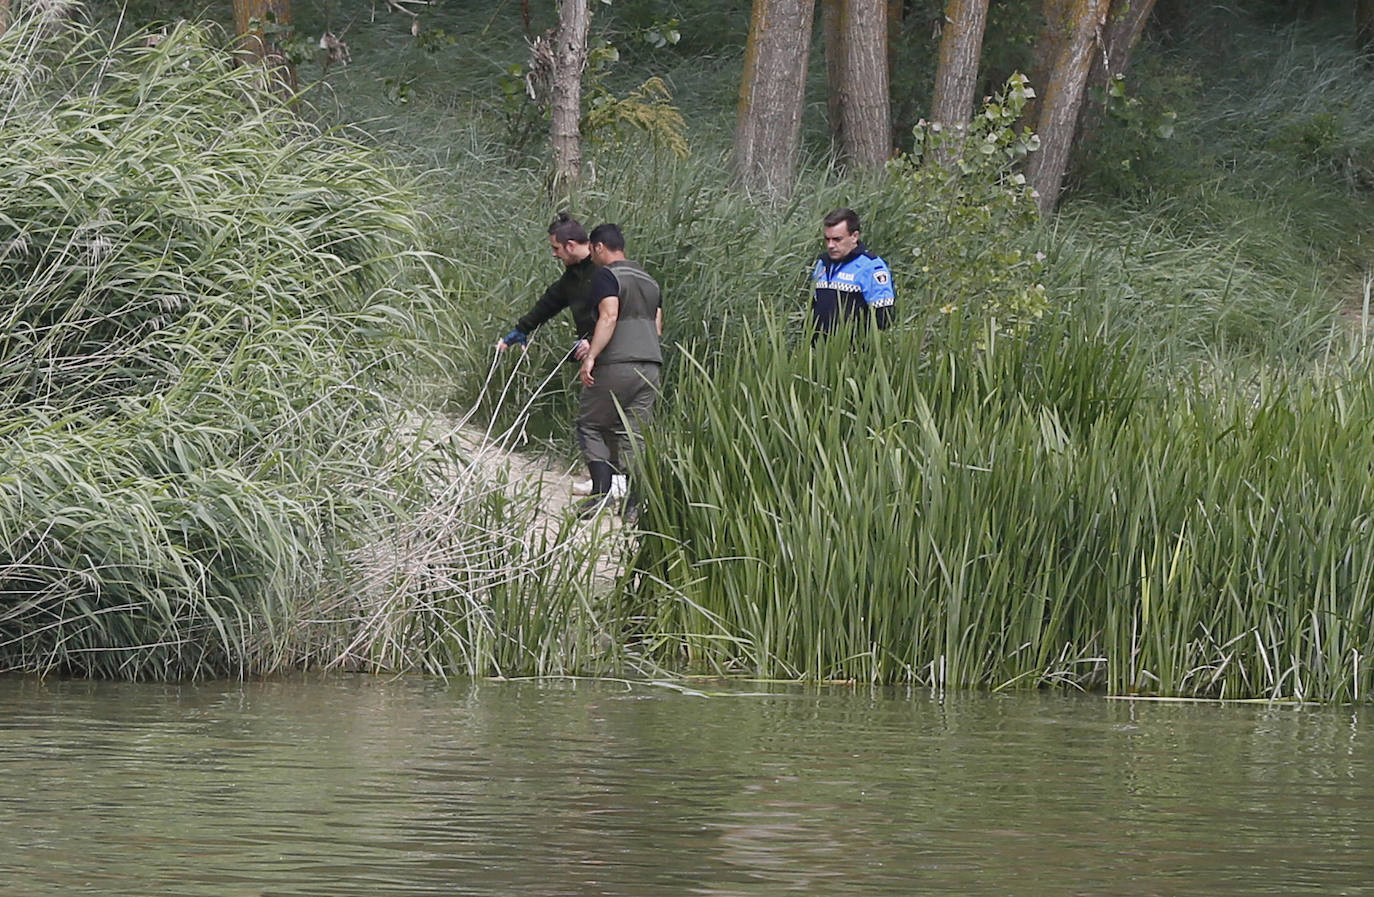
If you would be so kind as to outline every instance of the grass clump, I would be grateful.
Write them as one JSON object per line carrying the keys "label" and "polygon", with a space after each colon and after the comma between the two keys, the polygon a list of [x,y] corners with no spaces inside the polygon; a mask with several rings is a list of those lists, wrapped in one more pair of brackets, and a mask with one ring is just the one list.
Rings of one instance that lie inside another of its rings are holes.
{"label": "grass clump", "polygon": [[214,32],[183,23],[155,42],[140,34],[113,44],[72,20],[50,21],[31,15],[18,19],[0,42],[9,95],[0,122],[0,292],[3,296],[0,391],[8,407],[0,482],[0,667],[116,676],[167,677],[244,671],[298,597],[338,572],[338,551],[359,538],[368,521],[387,514],[387,489],[374,492],[402,420],[395,378],[416,357],[415,323],[438,296],[418,245],[410,198],[372,151],[308,126],[256,90],[250,71],[232,68]]}
{"label": "grass clump", "polygon": [[[299,632],[315,643],[295,642],[290,665],[320,665],[372,670],[418,670],[437,675],[495,676],[589,674],[623,671],[631,660],[611,636],[616,629],[611,598],[623,545],[615,533],[577,520],[557,506],[567,498],[528,467],[509,468],[509,435],[471,443],[470,435],[449,427],[425,436],[398,460],[430,467],[431,498],[377,533],[377,541],[353,548],[349,559],[361,575],[303,605]],[[447,441],[446,461],[435,467],[433,443]]]}

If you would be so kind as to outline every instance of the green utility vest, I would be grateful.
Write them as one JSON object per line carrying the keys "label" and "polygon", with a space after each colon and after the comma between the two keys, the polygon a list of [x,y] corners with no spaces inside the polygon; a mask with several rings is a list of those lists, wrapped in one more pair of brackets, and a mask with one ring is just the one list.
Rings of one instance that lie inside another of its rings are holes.
{"label": "green utility vest", "polygon": [[597,364],[636,363],[663,363],[656,322],[658,310],[661,306],[661,291],[656,281],[636,264],[627,260],[610,262],[606,267],[615,277],[618,285],[619,310],[616,327],[610,341],[598,357]]}

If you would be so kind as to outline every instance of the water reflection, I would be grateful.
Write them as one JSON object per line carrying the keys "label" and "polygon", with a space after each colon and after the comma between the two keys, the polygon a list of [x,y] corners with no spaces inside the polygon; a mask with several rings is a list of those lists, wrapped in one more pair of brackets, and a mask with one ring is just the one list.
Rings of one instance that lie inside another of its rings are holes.
{"label": "water reflection", "polygon": [[1374,757],[1367,709],[1110,702],[1089,696],[965,694],[798,688],[762,695],[713,683],[722,693],[704,698],[661,687],[587,682],[463,683],[355,678],[161,686],[0,679],[0,895],[627,895],[1209,895],[1374,894]]}

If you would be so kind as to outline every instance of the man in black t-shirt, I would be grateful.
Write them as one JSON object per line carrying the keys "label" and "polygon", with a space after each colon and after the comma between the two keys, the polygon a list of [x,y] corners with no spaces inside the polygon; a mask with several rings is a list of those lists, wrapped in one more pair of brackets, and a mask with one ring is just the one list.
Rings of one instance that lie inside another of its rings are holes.
{"label": "man in black t-shirt", "polygon": [[[624,237],[616,224],[601,224],[590,234],[591,258],[597,267],[588,294],[588,301],[596,310],[596,321],[586,352],[581,358],[580,378],[583,384],[577,428],[578,439],[592,476],[592,495],[581,507],[582,516],[592,516],[605,506],[614,473],[627,473],[644,425],[651,421],[654,402],[660,385],[662,357],[660,339],[663,318],[660,286],[642,267],[626,258]],[[635,512],[635,495],[632,485],[625,509],[627,517]]]}

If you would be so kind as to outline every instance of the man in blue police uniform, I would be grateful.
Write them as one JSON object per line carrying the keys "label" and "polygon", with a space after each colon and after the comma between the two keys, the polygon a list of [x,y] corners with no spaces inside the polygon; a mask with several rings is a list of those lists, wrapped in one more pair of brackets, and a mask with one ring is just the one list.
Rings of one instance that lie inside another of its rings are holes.
{"label": "man in blue police uniform", "polygon": [[816,337],[834,332],[842,321],[867,329],[871,320],[881,331],[891,325],[895,301],[895,294],[890,270],[884,260],[870,252],[860,240],[859,216],[850,208],[838,208],[824,218],[825,251],[817,260],[812,273],[814,292],[812,310]]}

